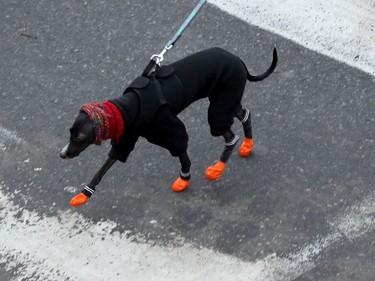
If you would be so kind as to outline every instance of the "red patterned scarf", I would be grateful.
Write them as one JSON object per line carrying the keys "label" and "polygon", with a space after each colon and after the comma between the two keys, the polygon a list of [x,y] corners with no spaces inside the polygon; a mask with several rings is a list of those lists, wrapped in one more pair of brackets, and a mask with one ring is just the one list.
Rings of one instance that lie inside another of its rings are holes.
{"label": "red patterned scarf", "polygon": [[119,141],[122,135],[124,128],[124,122],[121,114],[119,110],[113,103],[107,101],[105,102],[95,102],[86,104],[81,107],[81,111],[87,113],[94,126],[96,138],[95,140],[95,144],[100,145],[103,140],[112,139]]}

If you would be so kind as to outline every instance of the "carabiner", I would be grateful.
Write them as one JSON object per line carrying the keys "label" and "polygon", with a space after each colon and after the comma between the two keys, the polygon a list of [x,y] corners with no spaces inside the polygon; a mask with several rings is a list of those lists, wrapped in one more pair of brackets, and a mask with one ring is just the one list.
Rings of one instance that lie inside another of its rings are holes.
{"label": "carabiner", "polygon": [[151,56],[151,60],[154,60],[156,64],[160,66],[161,62],[164,60],[164,54],[174,46],[172,45],[168,46],[165,46],[165,47],[161,53],[159,54],[155,54]]}

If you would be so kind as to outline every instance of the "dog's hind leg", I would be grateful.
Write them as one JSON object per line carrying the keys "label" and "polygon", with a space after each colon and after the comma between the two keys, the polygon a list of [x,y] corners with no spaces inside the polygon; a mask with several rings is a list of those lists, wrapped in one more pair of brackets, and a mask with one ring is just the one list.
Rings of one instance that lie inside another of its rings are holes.
{"label": "dog's hind leg", "polygon": [[190,168],[191,164],[190,160],[186,151],[180,155],[179,156],[179,160],[181,164],[181,168],[180,175],[177,180],[173,183],[172,188],[173,192],[181,192],[187,189],[189,184],[190,176]]}
{"label": "dog's hind leg", "polygon": [[242,124],[244,132],[245,138],[241,145],[239,149],[239,155],[242,157],[247,157],[251,154],[253,147],[253,137],[252,133],[251,116],[250,112],[248,109],[244,109],[242,108],[236,115],[236,116]]}
{"label": "dog's hind leg", "polygon": [[209,166],[206,170],[206,178],[209,180],[215,180],[221,177],[224,171],[226,164],[230,157],[236,144],[238,141],[239,137],[236,135],[230,130],[228,130],[223,136],[225,140],[225,146],[224,151],[223,151],[219,161],[215,164],[211,166]]}

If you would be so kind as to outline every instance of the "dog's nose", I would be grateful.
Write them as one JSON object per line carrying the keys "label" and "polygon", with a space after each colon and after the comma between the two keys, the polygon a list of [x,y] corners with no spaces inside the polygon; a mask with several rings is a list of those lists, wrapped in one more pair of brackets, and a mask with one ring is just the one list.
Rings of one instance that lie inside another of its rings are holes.
{"label": "dog's nose", "polygon": [[61,151],[59,155],[62,159],[66,159],[67,157],[67,152],[69,144],[68,144],[65,146],[64,147]]}

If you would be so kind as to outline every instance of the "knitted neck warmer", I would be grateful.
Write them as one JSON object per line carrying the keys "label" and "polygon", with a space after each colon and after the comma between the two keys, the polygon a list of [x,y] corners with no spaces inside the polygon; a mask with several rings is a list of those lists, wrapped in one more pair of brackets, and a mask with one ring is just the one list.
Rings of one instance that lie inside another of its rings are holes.
{"label": "knitted neck warmer", "polygon": [[107,101],[108,102],[95,102],[86,104],[81,107],[81,111],[87,113],[94,126],[96,138],[94,144],[100,145],[103,140],[112,139],[119,141],[122,135],[124,128],[124,121],[120,112],[118,108],[112,103]]}

